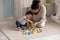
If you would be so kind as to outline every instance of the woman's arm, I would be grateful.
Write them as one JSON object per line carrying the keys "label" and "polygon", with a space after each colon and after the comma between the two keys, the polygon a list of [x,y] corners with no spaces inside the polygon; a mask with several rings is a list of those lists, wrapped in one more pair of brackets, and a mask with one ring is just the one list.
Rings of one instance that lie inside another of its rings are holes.
{"label": "woman's arm", "polygon": [[43,4],[42,6],[43,8],[42,19],[40,21],[35,23],[35,25],[42,23],[42,21],[46,21],[46,8]]}
{"label": "woman's arm", "polygon": [[42,7],[43,5],[43,9],[42,20],[45,21],[46,21],[46,8],[43,4]]}
{"label": "woman's arm", "polygon": [[43,22],[41,21],[46,21],[46,7],[43,5],[42,4],[43,10],[42,19],[38,22],[41,23]]}

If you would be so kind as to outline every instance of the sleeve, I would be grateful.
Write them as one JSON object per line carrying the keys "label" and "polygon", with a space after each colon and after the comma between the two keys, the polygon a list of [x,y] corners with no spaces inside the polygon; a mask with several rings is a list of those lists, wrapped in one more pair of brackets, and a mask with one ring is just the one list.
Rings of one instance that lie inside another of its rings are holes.
{"label": "sleeve", "polygon": [[42,7],[43,5],[43,9],[42,20],[45,21],[46,21],[46,8],[43,4]]}

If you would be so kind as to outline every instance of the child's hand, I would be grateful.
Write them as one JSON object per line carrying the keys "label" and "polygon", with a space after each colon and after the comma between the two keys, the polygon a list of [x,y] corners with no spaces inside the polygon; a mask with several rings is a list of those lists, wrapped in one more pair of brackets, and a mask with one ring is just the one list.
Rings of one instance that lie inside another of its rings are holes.
{"label": "child's hand", "polygon": [[34,24],[32,23],[34,22],[30,21],[31,24]]}
{"label": "child's hand", "polygon": [[25,18],[24,19],[26,22],[30,22],[32,24],[34,23],[30,20]]}
{"label": "child's hand", "polygon": [[36,23],[32,24],[32,27],[36,27],[38,23],[37,21]]}
{"label": "child's hand", "polygon": [[35,27],[37,26],[34,24],[32,24],[33,29]]}

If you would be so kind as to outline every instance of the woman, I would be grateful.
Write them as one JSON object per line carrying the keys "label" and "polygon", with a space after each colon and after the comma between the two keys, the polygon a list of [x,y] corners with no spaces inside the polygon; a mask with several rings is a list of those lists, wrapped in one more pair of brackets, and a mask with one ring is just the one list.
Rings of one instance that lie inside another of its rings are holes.
{"label": "woman", "polygon": [[42,4],[41,4],[40,0],[33,0],[31,7],[30,11],[31,10],[33,14],[33,17],[34,25],[38,27],[41,32],[42,30],[42,28],[45,27],[46,23],[46,7]]}

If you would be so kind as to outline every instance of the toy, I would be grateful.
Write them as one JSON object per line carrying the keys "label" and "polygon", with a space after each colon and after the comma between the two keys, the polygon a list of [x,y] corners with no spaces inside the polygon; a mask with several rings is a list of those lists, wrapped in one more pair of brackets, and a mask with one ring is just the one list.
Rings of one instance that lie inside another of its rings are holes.
{"label": "toy", "polygon": [[32,34],[37,34],[37,30],[38,29],[34,28],[31,30]]}
{"label": "toy", "polygon": [[23,32],[25,33],[23,34],[31,35],[32,34],[29,30],[27,30]]}
{"label": "toy", "polygon": [[29,32],[28,31],[28,35],[31,35],[33,33]]}
{"label": "toy", "polygon": [[25,31],[24,28],[25,27],[22,27],[24,31],[24,34],[30,35],[33,34],[37,34],[38,33],[37,28],[33,25],[35,27],[33,27],[30,25],[28,25]]}
{"label": "toy", "polygon": [[37,30],[36,29],[31,33],[33,34],[37,34]]}

